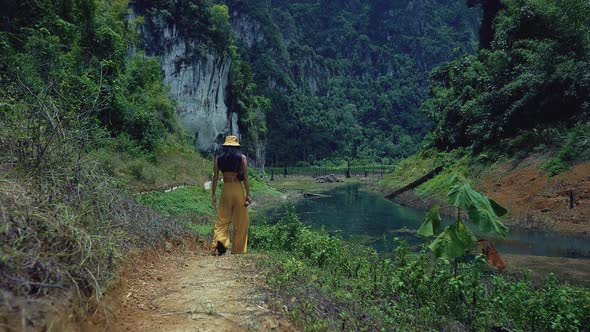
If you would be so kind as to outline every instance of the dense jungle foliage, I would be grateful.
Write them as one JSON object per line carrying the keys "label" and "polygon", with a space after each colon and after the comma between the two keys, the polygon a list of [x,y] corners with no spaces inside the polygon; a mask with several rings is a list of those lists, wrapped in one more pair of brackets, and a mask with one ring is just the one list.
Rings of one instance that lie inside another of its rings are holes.
{"label": "dense jungle foliage", "polygon": [[267,159],[272,164],[277,162],[314,161],[326,158],[361,159],[381,162],[383,158],[395,159],[410,155],[420,148],[422,139],[432,125],[425,115],[417,111],[428,90],[428,72],[441,63],[475,51],[479,22],[477,9],[470,9],[464,1],[439,0],[435,1],[410,0],[396,1],[271,1],[258,0],[254,1],[227,1],[232,17],[232,24],[245,60],[251,62],[258,93],[271,98],[272,108],[266,115],[268,124]]}
{"label": "dense jungle foliage", "polygon": [[[475,55],[468,55],[440,66],[431,74],[433,85],[430,98],[423,103],[422,108],[436,124],[431,139],[433,145],[441,149],[465,147],[478,151],[491,146],[505,152],[515,146],[521,153],[534,148],[542,149],[559,141],[569,141],[570,151],[560,152],[561,159],[568,161],[576,158],[590,158],[590,131],[587,125],[590,118],[590,2],[582,0],[504,0],[502,9],[494,21],[494,32],[489,48],[480,49]],[[573,136],[563,132],[569,130]],[[561,167],[558,163],[550,167]]]}

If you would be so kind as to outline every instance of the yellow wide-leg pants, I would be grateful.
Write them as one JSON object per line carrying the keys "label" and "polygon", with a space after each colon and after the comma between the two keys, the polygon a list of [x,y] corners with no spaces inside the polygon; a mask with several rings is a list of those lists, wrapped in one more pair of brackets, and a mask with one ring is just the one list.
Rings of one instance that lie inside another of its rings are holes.
{"label": "yellow wide-leg pants", "polygon": [[217,217],[214,229],[214,234],[212,247],[216,249],[218,241],[222,243],[226,248],[230,248],[229,227],[233,221],[233,234],[232,239],[233,245],[231,249],[232,254],[246,253],[248,236],[249,218],[247,208],[245,205],[246,200],[243,187],[240,181],[224,182],[221,194],[219,205],[217,209]]}

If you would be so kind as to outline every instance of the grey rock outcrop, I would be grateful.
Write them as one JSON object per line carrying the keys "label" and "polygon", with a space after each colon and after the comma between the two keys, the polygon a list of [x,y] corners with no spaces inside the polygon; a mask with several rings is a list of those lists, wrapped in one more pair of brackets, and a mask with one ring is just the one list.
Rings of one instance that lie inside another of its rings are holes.
{"label": "grey rock outcrop", "polygon": [[341,182],[343,181],[339,179],[333,174],[328,174],[328,175],[315,178],[315,182],[318,183],[330,183]]}
{"label": "grey rock outcrop", "polygon": [[213,50],[197,40],[187,38],[181,35],[176,25],[168,23],[163,19],[156,17],[147,18],[141,28],[141,33],[144,43],[143,48],[148,56],[155,56],[159,57],[164,75],[164,81],[170,88],[170,93],[177,104],[177,113],[181,123],[188,134],[192,137],[195,147],[199,150],[205,152],[211,152],[215,150],[218,143],[224,135],[230,134],[239,136],[238,121],[238,114],[230,111],[226,103],[231,65],[231,57]]}
{"label": "grey rock outcrop", "polygon": [[246,47],[251,48],[264,39],[264,34],[262,30],[261,23],[257,21],[252,19],[247,15],[241,14],[238,10],[233,10],[232,13],[233,20],[232,21],[232,29],[234,32],[237,40],[241,41]]}

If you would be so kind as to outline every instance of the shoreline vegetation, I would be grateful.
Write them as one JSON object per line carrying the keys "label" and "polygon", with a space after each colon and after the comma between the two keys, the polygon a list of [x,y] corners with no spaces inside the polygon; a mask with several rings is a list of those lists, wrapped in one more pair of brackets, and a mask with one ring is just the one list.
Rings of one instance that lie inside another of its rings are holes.
{"label": "shoreline vegetation", "polygon": [[253,226],[251,233],[251,246],[255,250],[267,253],[271,259],[259,262],[276,297],[282,301],[277,306],[286,306],[292,318],[306,330],[390,330],[394,329],[415,330],[488,330],[496,328],[523,330],[582,330],[590,324],[590,294],[588,289],[559,283],[556,278],[548,274],[540,284],[525,273],[498,273],[491,270],[484,261],[477,257],[451,264],[435,259],[425,247],[418,253],[412,253],[402,240],[390,255],[382,256],[368,247],[350,242],[320,230],[313,230],[302,224],[293,208],[289,208],[278,223]]}

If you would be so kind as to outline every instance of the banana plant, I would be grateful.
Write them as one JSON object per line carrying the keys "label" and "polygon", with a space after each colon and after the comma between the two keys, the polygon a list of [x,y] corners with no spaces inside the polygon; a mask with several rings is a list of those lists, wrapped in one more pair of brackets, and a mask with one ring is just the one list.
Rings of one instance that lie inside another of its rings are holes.
{"label": "banana plant", "polygon": [[[481,193],[474,190],[466,178],[457,173],[452,176],[447,183],[449,188],[445,202],[467,213],[467,221],[478,227],[482,231],[488,233],[495,233],[503,237],[508,232],[508,228],[501,222],[501,218],[508,214],[508,210],[496,202]],[[467,250],[473,247],[477,240],[474,234],[461,218],[461,213],[458,213],[455,222],[443,230],[441,225],[440,206],[436,205],[431,208],[417,232],[421,236],[428,237],[439,234],[429,246],[436,257],[448,260],[463,256]]]}

